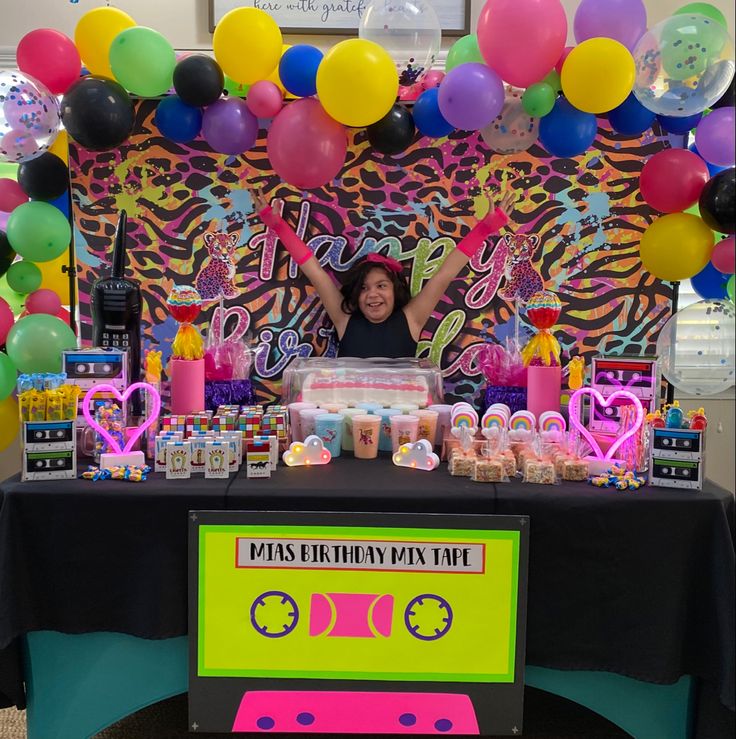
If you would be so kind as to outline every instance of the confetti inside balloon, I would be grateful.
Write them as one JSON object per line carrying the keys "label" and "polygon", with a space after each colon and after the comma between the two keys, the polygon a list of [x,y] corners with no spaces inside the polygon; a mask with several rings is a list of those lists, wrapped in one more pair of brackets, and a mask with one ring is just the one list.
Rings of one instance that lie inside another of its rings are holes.
{"label": "confetti inside balloon", "polygon": [[173,358],[192,360],[201,359],[204,355],[203,340],[198,330],[191,323],[200,315],[202,301],[200,295],[195,288],[174,286],[167,300],[167,305],[172,316],[180,325],[172,345]]}
{"label": "confetti inside balloon", "polygon": [[528,150],[537,140],[539,131],[539,119],[529,116],[524,109],[522,103],[522,90],[506,85],[505,90],[505,98],[502,110],[495,120],[480,130],[481,135],[486,144],[494,151],[500,154],[508,154],[517,153]]}
{"label": "confetti inside balloon", "polygon": [[532,325],[539,330],[529,341],[522,351],[522,357],[526,367],[531,364],[549,366],[558,366],[560,362],[560,345],[552,333],[548,330],[557,323],[561,312],[561,303],[556,294],[548,291],[539,291],[532,296],[526,306],[527,316]]}

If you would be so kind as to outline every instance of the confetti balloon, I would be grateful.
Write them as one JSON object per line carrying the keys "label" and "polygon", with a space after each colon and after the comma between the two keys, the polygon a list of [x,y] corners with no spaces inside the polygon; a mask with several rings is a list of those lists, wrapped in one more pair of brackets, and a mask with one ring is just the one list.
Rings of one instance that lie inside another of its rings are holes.
{"label": "confetti balloon", "polygon": [[480,130],[481,135],[486,144],[494,151],[500,154],[508,154],[517,153],[528,150],[537,140],[539,128],[539,119],[530,116],[525,112],[522,102],[523,90],[517,89],[507,85],[505,89],[505,98],[502,110],[495,120]]}
{"label": "confetti balloon", "polygon": [[540,329],[549,329],[557,323],[561,312],[562,305],[558,297],[555,293],[548,291],[539,291],[532,296],[527,304],[526,309],[527,316],[534,327]]}
{"label": "confetti balloon", "polygon": [[0,70],[0,161],[19,163],[33,159],[49,149],[58,134],[60,123],[60,110],[58,101],[43,84],[18,70]]}

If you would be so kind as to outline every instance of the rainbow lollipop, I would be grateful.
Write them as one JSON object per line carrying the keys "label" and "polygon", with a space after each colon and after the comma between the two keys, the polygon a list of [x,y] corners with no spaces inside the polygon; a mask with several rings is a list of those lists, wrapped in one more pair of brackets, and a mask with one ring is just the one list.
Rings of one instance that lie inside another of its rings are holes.
{"label": "rainbow lollipop", "polygon": [[204,356],[203,340],[198,330],[191,323],[198,317],[201,311],[201,297],[195,288],[174,286],[167,300],[167,305],[172,316],[180,325],[172,345],[172,357],[176,359],[197,360]]}
{"label": "rainbow lollipop", "polygon": [[477,428],[479,419],[477,412],[472,407],[464,403],[455,405],[451,414],[451,423],[453,427],[460,427],[464,426],[470,428]]}
{"label": "rainbow lollipop", "polygon": [[539,416],[539,430],[543,439],[547,441],[559,441],[562,437],[566,430],[566,422],[564,418],[560,413],[553,411],[546,411]]}
{"label": "rainbow lollipop", "polygon": [[481,428],[486,429],[495,426],[501,428],[505,428],[507,424],[507,417],[500,409],[494,408],[489,408],[484,414],[481,421]]}
{"label": "rainbow lollipop", "polygon": [[560,366],[560,347],[558,341],[549,330],[558,321],[561,311],[562,305],[556,294],[548,291],[541,291],[534,294],[526,305],[527,317],[534,327],[538,329],[538,333],[532,336],[522,351],[522,358],[526,367],[532,364],[548,366]]}
{"label": "rainbow lollipop", "polygon": [[534,414],[529,411],[522,410],[514,413],[509,420],[509,426],[510,430],[517,431],[519,430],[533,432],[536,427],[536,418]]}

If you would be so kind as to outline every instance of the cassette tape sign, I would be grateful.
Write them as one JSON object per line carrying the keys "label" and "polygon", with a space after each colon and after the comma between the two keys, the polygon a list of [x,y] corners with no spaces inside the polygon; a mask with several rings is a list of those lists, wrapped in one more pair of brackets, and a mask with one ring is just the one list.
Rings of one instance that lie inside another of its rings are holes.
{"label": "cassette tape sign", "polygon": [[513,735],[521,733],[526,602],[527,528],[524,517],[442,515],[192,512],[190,534],[190,725],[197,731],[228,732]]}

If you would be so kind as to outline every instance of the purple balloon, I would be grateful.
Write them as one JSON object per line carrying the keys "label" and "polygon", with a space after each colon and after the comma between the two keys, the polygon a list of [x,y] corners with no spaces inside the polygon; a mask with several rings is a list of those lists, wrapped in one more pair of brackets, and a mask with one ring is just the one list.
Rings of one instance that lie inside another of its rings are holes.
{"label": "purple balloon", "polygon": [[221,99],[206,108],[203,116],[202,129],[202,134],[213,150],[221,153],[234,155],[242,153],[254,146],[258,133],[258,120],[248,109],[244,100],[236,97]]}
{"label": "purple balloon", "polygon": [[446,74],[439,87],[438,101],[440,112],[447,122],[456,128],[471,131],[478,130],[488,125],[502,112],[505,96],[504,85],[497,73],[483,63],[466,63],[456,67]]}
{"label": "purple balloon", "polygon": [[574,34],[578,44],[590,38],[603,37],[615,39],[632,51],[647,29],[647,12],[642,0],[581,0],[574,17]]}
{"label": "purple balloon", "polygon": [[697,126],[695,136],[695,142],[699,155],[709,163],[723,167],[732,167],[736,162],[736,143],[734,139],[734,130],[736,126],[736,107],[724,107],[716,109],[701,119]]}
{"label": "purple balloon", "polygon": [[0,210],[0,231],[6,232],[7,228],[7,223],[10,215],[11,214]]}

